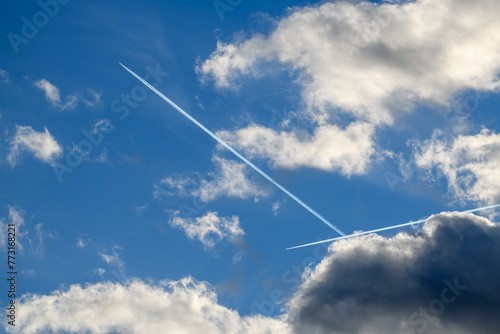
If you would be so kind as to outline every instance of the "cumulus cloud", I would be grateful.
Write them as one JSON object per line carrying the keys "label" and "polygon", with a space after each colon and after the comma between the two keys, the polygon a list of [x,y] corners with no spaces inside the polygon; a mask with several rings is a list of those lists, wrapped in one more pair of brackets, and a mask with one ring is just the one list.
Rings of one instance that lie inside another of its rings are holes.
{"label": "cumulus cloud", "polygon": [[10,143],[10,152],[7,158],[8,162],[14,167],[17,163],[21,151],[25,150],[33,154],[37,158],[47,163],[52,163],[54,159],[62,154],[62,149],[54,138],[45,127],[45,132],[37,132],[30,126],[16,126],[16,132]]}
{"label": "cumulus cloud", "polygon": [[45,93],[46,99],[50,102],[56,107],[61,110],[71,110],[77,107],[78,101],[82,101],[86,106],[92,108],[97,106],[101,104],[101,97],[102,93],[89,88],[80,91],[80,92],[72,94],[67,96],[64,103],[61,99],[60,92],[59,88],[45,79],[42,79],[35,81],[34,85]]}
{"label": "cumulus cloud", "polygon": [[216,243],[226,238],[235,238],[244,235],[244,233],[239,224],[239,219],[237,216],[227,217],[219,217],[217,212],[208,211],[204,216],[196,217],[183,217],[178,210],[171,212],[171,214],[169,221],[169,226],[183,230],[190,239],[198,239],[206,248],[210,248],[214,247]]}
{"label": "cumulus cloud", "polygon": [[372,157],[375,153],[375,145],[372,139],[374,131],[374,127],[367,123],[352,123],[345,129],[332,125],[327,125],[316,128],[313,134],[301,139],[293,132],[278,132],[272,129],[256,125],[235,131],[219,131],[217,134],[231,145],[243,150],[252,158],[258,157],[269,159],[275,167],[294,168],[305,166],[330,171],[339,171],[346,175],[359,174],[366,172]]}
{"label": "cumulus cloud", "polygon": [[216,169],[208,173],[207,178],[194,173],[188,174],[176,174],[165,178],[155,185],[154,196],[158,197],[162,195],[172,195],[191,196],[196,197],[205,202],[213,201],[220,197],[224,196],[236,198],[247,199],[252,197],[256,200],[262,197],[268,197],[268,192],[262,189],[253,180],[248,178],[247,174],[248,168],[244,163],[240,163],[234,160],[227,160],[216,156],[212,160]]}
{"label": "cumulus cloud", "polygon": [[[268,159],[277,167],[297,168],[303,166],[338,172],[346,175],[366,173],[377,149],[384,154],[375,144],[378,128],[393,126],[395,119],[411,112],[418,105],[431,105],[450,110],[454,97],[467,90],[486,91],[499,91],[500,57],[500,24],[495,13],[500,12],[500,2],[493,0],[482,1],[480,5],[474,2],[462,0],[418,0],[379,4],[364,2],[351,3],[342,1],[292,9],[289,14],[275,22],[274,29],[267,34],[256,34],[247,38],[238,38],[232,43],[218,42],[216,50],[204,61],[198,64],[197,71],[202,81],[214,81],[216,86],[222,88],[240,87],[245,80],[266,75],[284,68],[290,70],[301,87],[304,109],[297,112],[307,119],[313,120],[314,134],[299,139],[301,131],[281,132],[260,126],[252,126],[231,132],[225,131],[226,139],[232,139],[240,149]],[[352,119],[352,124],[338,124],[339,120]],[[336,143],[348,143],[345,147]]]}
{"label": "cumulus cloud", "polygon": [[279,319],[267,318],[260,316],[250,316],[242,317],[238,313],[219,304],[213,287],[204,282],[197,282],[189,276],[178,281],[164,281],[156,283],[147,283],[137,280],[123,284],[107,282],[84,286],[74,285],[65,290],[58,290],[49,295],[26,295],[19,301],[18,310],[23,316],[15,328],[6,325],[8,333],[34,334],[47,331],[56,332],[122,333],[141,334],[160,333],[196,334],[200,333],[219,334],[281,334],[288,333],[287,325]]}
{"label": "cumulus cloud", "polygon": [[490,333],[500,326],[499,318],[494,315],[500,313],[500,294],[496,284],[500,278],[500,268],[497,264],[500,253],[500,225],[478,216],[454,212],[432,216],[425,224],[422,230],[414,233],[402,232],[393,237],[387,238],[374,234],[333,243],[329,249],[329,254],[315,269],[305,273],[299,290],[289,303],[289,317],[295,333],[359,334],[364,333],[445,334]]}
{"label": "cumulus cloud", "polygon": [[176,281],[148,282],[129,280],[123,283],[104,282],[85,286],[75,285],[63,290],[57,290],[48,295],[25,295],[19,300],[18,309],[23,318],[16,328],[5,325],[10,333],[69,332],[107,333],[124,332],[137,334],[148,333],[271,333],[358,334],[365,333],[384,334],[388,333],[407,334],[427,333],[432,334],[491,334],[499,328],[500,292],[497,287],[500,276],[500,268],[497,264],[500,253],[500,225],[469,213],[448,212],[432,216],[423,226],[422,230],[404,231],[388,238],[374,234],[336,242],[329,247],[329,253],[317,267],[305,271],[298,291],[286,304],[286,314],[279,318],[270,318],[259,315],[242,317],[238,313],[219,304],[212,286],[189,277]]}
{"label": "cumulus cloud", "polygon": [[500,3],[495,0],[486,0],[478,3],[462,0],[418,0],[399,4],[376,4],[365,2],[354,4],[343,2],[326,3],[320,6],[298,8],[276,23],[276,28],[267,36],[259,35],[227,44],[219,42],[216,51],[196,68],[202,79],[213,78],[218,87],[229,87],[244,77],[262,75],[276,62],[288,65],[290,69],[298,72],[304,100],[319,121],[327,120],[328,113],[342,111],[373,124],[391,124],[396,113],[410,109],[415,102],[426,101],[446,105],[454,94],[466,89],[485,90],[497,90],[500,86],[497,76],[500,70],[500,24],[496,15],[500,10]]}
{"label": "cumulus cloud", "polygon": [[415,161],[418,167],[428,171],[432,177],[432,170],[437,170],[437,175],[446,178],[450,191],[460,202],[472,201],[484,204],[495,204],[500,202],[500,135],[484,128],[480,133],[473,135],[460,135],[451,139],[447,138],[442,131],[435,131],[431,139],[420,142],[414,142],[415,150]]}

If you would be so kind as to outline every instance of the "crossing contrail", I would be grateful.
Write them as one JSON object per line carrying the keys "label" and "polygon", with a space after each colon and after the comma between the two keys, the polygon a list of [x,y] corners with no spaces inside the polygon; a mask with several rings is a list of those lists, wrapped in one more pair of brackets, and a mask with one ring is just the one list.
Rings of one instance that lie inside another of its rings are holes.
{"label": "crossing contrail", "polygon": [[273,184],[315,216],[328,226],[344,237],[344,233],[314,210],[278,183],[239,153],[228,144],[209,130],[186,112],[154,87],[131,70],[119,62],[122,67],[135,77],[179,112],[203,130],[218,142],[225,147],[245,163]]}
{"label": "crossing contrail", "polygon": [[[301,245],[287,248],[285,249],[288,250],[305,247],[319,244],[324,243],[331,242],[342,239],[347,239],[352,237],[364,235],[378,232],[402,227],[421,223],[425,222],[428,218],[420,220],[402,224],[377,229],[369,231],[362,232],[329,239],[319,241]],[[460,213],[469,213],[495,208],[500,206],[500,204],[484,207],[463,211]]]}

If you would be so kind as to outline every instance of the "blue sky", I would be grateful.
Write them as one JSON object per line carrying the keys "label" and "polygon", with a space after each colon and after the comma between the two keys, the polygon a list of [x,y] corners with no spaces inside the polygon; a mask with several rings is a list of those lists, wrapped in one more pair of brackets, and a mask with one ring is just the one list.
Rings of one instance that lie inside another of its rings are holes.
{"label": "blue sky", "polygon": [[[192,293],[205,284],[217,295],[216,307],[237,311],[239,319],[254,319],[260,314],[274,331],[289,331],[279,322],[292,313],[318,262],[327,263],[334,253],[328,245],[285,251],[287,247],[338,236],[331,229],[222,147],[125,71],[117,62],[122,62],[157,88],[345,233],[404,223],[444,211],[458,211],[500,203],[500,124],[498,120],[500,27],[490,14],[499,7],[493,0],[479,6],[461,1],[439,0],[435,6],[426,1],[370,3],[365,2],[235,1],[187,1],[94,1],[58,3],[50,17],[37,1],[2,3],[0,51],[0,222],[4,225],[13,221],[18,224],[18,295],[35,294],[41,300],[55,291],[66,291],[72,286],[122,285],[132,289],[132,281],[146,289],[162,282],[180,282],[190,276],[197,282],[181,291]],[[17,320],[27,334],[43,331],[43,321],[28,312]],[[499,211],[481,212],[495,227]],[[102,332],[123,331],[124,324],[108,327],[103,323]],[[72,332],[65,324],[56,324],[51,331]],[[25,23],[40,23],[31,37]],[[190,329],[178,325],[177,333],[190,333]],[[391,241],[396,231],[380,234]],[[99,331],[83,324],[80,331]]]}

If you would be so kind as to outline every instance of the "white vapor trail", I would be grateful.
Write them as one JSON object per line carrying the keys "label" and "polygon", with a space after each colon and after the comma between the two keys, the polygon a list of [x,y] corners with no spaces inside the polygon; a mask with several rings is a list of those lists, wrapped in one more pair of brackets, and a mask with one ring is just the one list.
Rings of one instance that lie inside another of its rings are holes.
{"label": "white vapor trail", "polygon": [[131,70],[122,64],[118,63],[126,70],[159,96],[173,107],[179,112],[199,127],[244,162],[268,180],[273,184],[298,203],[318,218],[324,223],[341,235],[345,237],[344,233],[314,210],[299,199],[285,188],[279,184],[270,177],[229,145],[209,130],[186,112],[154,87]]}
{"label": "white vapor trail", "polygon": [[[285,249],[288,250],[305,247],[319,244],[324,243],[331,242],[342,239],[347,239],[353,237],[374,233],[387,230],[394,229],[401,227],[417,224],[425,222],[429,218],[425,218],[420,220],[402,224],[377,229],[369,231],[362,232],[329,239],[319,241],[301,245],[287,248]],[[500,206],[500,204],[493,205],[464,211],[460,213],[470,213],[490,209],[495,208]]]}

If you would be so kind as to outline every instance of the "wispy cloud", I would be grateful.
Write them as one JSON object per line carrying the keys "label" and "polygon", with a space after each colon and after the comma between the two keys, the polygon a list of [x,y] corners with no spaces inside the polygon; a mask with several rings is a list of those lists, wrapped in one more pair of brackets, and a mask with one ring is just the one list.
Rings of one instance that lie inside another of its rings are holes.
{"label": "wispy cloud", "polygon": [[34,85],[45,93],[46,98],[49,102],[60,110],[70,110],[75,109],[79,101],[83,102],[87,107],[93,108],[101,104],[101,97],[102,93],[96,91],[90,88],[84,89],[79,92],[71,94],[67,96],[64,102],[62,101],[59,88],[45,79],[42,79],[35,81]]}
{"label": "wispy cloud", "polygon": [[280,201],[276,201],[278,202],[273,203],[272,208],[272,210],[275,216],[278,215],[279,211],[281,207],[281,205]]}
{"label": "wispy cloud", "polygon": [[125,264],[123,260],[122,261],[121,256],[119,252],[122,248],[116,245],[112,247],[111,252],[105,249],[101,252],[99,254],[104,261],[110,266],[115,267],[121,270],[123,269]]}
{"label": "wispy cloud", "polygon": [[[436,129],[431,139],[423,141],[414,141],[415,155],[415,161],[418,167],[428,171],[428,176],[438,180],[439,176],[446,179],[452,195],[461,202],[471,201],[483,204],[495,204],[500,202],[500,135],[484,128],[480,133],[473,135],[460,135],[451,138],[441,131]],[[438,173],[433,173],[434,169]]]}
{"label": "wispy cloud", "polygon": [[16,126],[16,131],[14,136],[10,142],[10,152],[7,158],[7,160],[11,166],[15,166],[18,162],[21,151],[25,150],[31,153],[40,160],[47,163],[52,163],[56,158],[62,154],[62,148],[45,127],[45,132],[37,132],[30,126]]}
{"label": "wispy cloud", "polygon": [[177,174],[165,178],[155,185],[154,196],[158,197],[162,195],[172,195],[191,196],[199,198],[203,201],[213,201],[222,196],[246,199],[253,197],[256,201],[260,198],[269,196],[269,192],[262,188],[250,179],[247,174],[249,169],[244,163],[240,163],[234,160],[227,160],[217,156],[212,159],[215,167],[214,170],[208,173],[205,178],[196,173],[186,174]]}
{"label": "wispy cloud", "polygon": [[171,216],[169,220],[169,226],[183,230],[190,239],[197,239],[207,248],[215,247],[216,243],[226,238],[235,238],[244,235],[244,233],[239,224],[239,219],[236,215],[229,218],[225,217],[219,217],[217,212],[208,211],[204,216],[196,217],[182,217],[179,211],[177,210],[171,212]]}
{"label": "wispy cloud", "polygon": [[137,205],[133,205],[135,206],[133,207],[135,211],[138,216],[141,216],[144,211],[148,208],[148,204],[145,204],[141,206]]}
{"label": "wispy cloud", "polygon": [[28,278],[35,277],[36,275],[36,274],[35,270],[31,269],[27,269],[25,270],[21,270],[21,275],[22,273],[23,277]]}
{"label": "wispy cloud", "polygon": [[5,242],[6,240],[7,224],[13,223],[16,228],[16,244],[22,254],[26,255],[31,254],[29,255],[43,256],[45,248],[44,246],[46,237],[53,238],[51,239],[57,238],[57,233],[53,233],[47,232],[44,228],[44,223],[40,222],[35,224],[27,223],[25,219],[25,211],[20,207],[8,205],[8,218],[0,219],[0,228],[2,228],[0,235],[0,248],[7,246]]}
{"label": "wispy cloud", "polygon": [[101,97],[103,92],[99,92],[94,90],[90,88],[88,88],[83,90],[78,94],[79,99],[88,107],[90,108],[94,108],[98,106],[102,103]]}
{"label": "wispy cloud", "polygon": [[[25,235],[24,226],[24,222],[23,213],[21,209],[16,208],[12,206],[8,206],[8,218],[4,219],[0,219],[0,249],[6,247],[7,243],[7,224],[15,224],[17,230],[18,238],[21,239]],[[22,244],[19,244],[19,248],[22,249]],[[8,223],[4,223],[5,220]]]}
{"label": "wispy cloud", "polygon": [[6,71],[2,69],[0,69],[0,77],[6,85],[7,84],[11,84],[10,79],[9,73]]}
{"label": "wispy cloud", "polygon": [[93,274],[95,275],[102,276],[106,273],[106,270],[102,268],[97,268],[93,270]]}
{"label": "wispy cloud", "polygon": [[83,239],[82,238],[78,238],[76,244],[77,247],[79,248],[83,248],[85,247],[85,243]]}
{"label": "wispy cloud", "polygon": [[34,237],[33,239],[28,237],[29,245],[30,243],[30,248],[38,255],[43,255],[44,253],[44,237],[43,228],[44,224],[43,223],[39,223],[35,225]]}
{"label": "wispy cloud", "polygon": [[52,102],[54,104],[60,104],[61,102],[60,96],[60,92],[58,88],[45,79],[40,79],[42,80],[39,80],[34,83],[36,87],[44,91],[46,97],[48,101]]}

